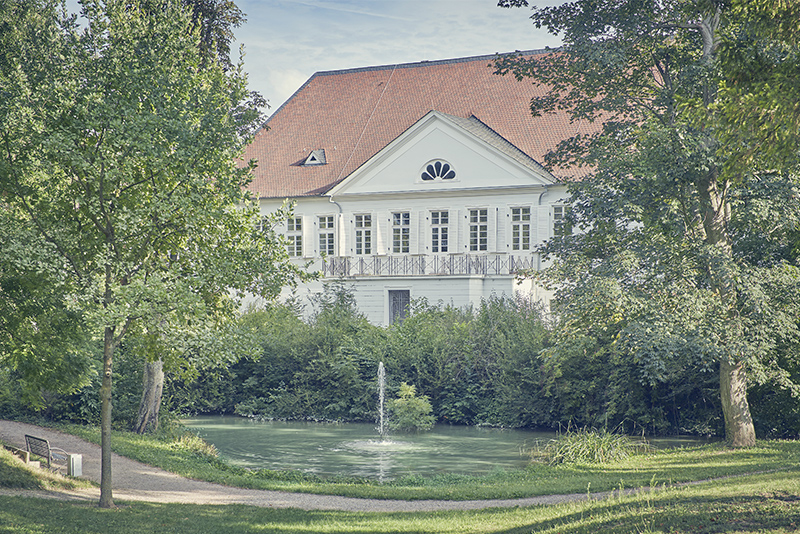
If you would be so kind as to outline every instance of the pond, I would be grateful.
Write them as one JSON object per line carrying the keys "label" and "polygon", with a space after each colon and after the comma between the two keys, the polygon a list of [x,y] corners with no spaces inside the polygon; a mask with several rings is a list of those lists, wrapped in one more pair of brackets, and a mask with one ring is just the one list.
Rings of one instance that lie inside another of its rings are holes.
{"label": "pond", "polygon": [[[253,469],[293,470],[322,475],[338,475],[365,477],[385,481],[408,475],[430,476],[441,473],[484,474],[496,469],[516,469],[526,466],[530,457],[525,453],[540,442],[552,439],[556,433],[481,427],[437,425],[428,433],[391,435],[385,440],[380,438],[375,424],[283,422],[260,421],[234,416],[204,416],[182,420],[185,426],[216,447],[222,457],[232,464]],[[708,440],[691,437],[655,438],[649,442],[659,448],[700,445]]]}
{"label": "pond", "polygon": [[410,474],[429,476],[441,473],[485,474],[495,469],[512,469],[525,467],[529,459],[524,451],[536,445],[536,440],[549,440],[554,433],[475,427],[436,425],[432,431],[416,434],[393,435],[384,440],[380,439],[375,424],[336,424],[293,422],[264,422],[233,416],[206,416],[183,420],[185,426],[216,447],[223,458],[235,465],[249,468],[290,469],[322,475],[337,474],[387,480]]}

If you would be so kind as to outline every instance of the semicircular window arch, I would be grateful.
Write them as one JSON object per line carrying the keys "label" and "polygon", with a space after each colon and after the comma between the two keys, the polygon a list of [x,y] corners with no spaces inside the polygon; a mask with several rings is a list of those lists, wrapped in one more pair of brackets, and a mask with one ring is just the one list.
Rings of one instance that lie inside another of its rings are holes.
{"label": "semicircular window arch", "polygon": [[450,163],[441,159],[437,159],[429,162],[423,167],[420,173],[421,180],[426,182],[443,180],[454,180],[456,177],[456,171]]}

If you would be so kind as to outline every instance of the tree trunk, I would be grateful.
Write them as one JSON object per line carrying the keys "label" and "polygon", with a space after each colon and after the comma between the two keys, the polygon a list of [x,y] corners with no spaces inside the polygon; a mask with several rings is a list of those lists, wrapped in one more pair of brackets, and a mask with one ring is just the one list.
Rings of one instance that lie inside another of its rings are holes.
{"label": "tree trunk", "polygon": [[110,508],[114,507],[112,491],[111,446],[110,440],[111,436],[112,394],[112,367],[114,348],[113,338],[114,334],[113,328],[106,327],[104,333],[103,374],[100,392],[101,402],[101,478],[99,507],[104,508]]}
{"label": "tree trunk", "polygon": [[[742,361],[733,359],[734,355],[729,355],[720,361],[720,393],[725,423],[726,441],[734,447],[747,447],[755,445],[755,432],[746,396],[747,390],[747,378]],[[730,220],[730,205],[726,199],[727,183],[723,183],[722,192],[719,188],[717,171],[713,169],[700,186],[701,201],[705,209],[703,220],[706,242],[717,247],[727,258],[727,262],[733,262],[733,253],[728,227]],[[718,327],[729,330],[726,337],[733,338],[742,335],[735,312],[737,298],[730,275],[726,267],[716,268],[708,266],[709,274],[719,296],[729,313],[729,322]]]}
{"label": "tree trunk", "polygon": [[138,415],[138,419],[136,427],[136,432],[140,434],[150,431],[154,431],[158,429],[159,423],[159,414],[162,396],[164,380],[163,365],[162,359],[151,362],[145,362],[144,368],[143,385],[143,391]]}
{"label": "tree trunk", "polygon": [[726,439],[732,447],[749,447],[755,445],[755,431],[746,395],[747,389],[747,382],[742,362],[733,363],[723,359],[720,365],[720,392],[725,424],[725,431]]}

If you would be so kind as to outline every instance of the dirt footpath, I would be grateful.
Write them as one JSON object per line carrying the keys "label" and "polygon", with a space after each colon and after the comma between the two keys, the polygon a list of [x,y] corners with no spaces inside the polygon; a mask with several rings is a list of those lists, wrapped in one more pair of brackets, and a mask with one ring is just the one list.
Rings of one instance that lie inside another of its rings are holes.
{"label": "dirt footpath", "polygon": [[[553,504],[587,499],[586,494],[543,496],[518,499],[460,501],[408,501],[367,499],[261,490],[249,490],[189,479],[113,454],[112,459],[112,480],[114,501],[137,501],[203,504],[242,504],[262,507],[352,511],[403,512],[461,510]],[[0,420],[0,441],[25,449],[24,435],[29,434],[49,440],[52,446],[61,448],[72,454],[82,454],[82,465],[83,477],[99,484],[101,460],[100,447],[68,434],[42,427],[10,421]],[[14,491],[2,493],[22,494],[80,500],[99,500],[99,489],[56,492],[28,492]],[[605,494],[592,495],[600,499]]]}

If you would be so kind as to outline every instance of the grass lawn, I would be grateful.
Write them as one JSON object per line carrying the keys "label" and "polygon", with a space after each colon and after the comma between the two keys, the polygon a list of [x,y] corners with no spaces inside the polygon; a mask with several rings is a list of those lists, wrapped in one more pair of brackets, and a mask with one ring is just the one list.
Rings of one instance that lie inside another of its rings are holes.
{"label": "grass lawn", "polygon": [[60,476],[45,469],[40,469],[27,466],[9,451],[0,446],[0,489],[58,490],[63,489],[67,490],[91,487],[93,485],[88,481]]}
{"label": "grass lawn", "polygon": [[[253,472],[231,467],[218,460],[206,445],[192,436],[149,437],[117,433],[113,439],[117,452],[181,473],[244,486],[362,496],[453,498],[458,499],[599,491],[605,489],[655,487],[651,491],[551,506],[426,513],[358,513],[331,511],[276,510],[237,505],[219,506],[117,502],[117,509],[103,510],[92,504],[0,494],[0,534],[91,533],[317,533],[531,533],[714,533],[718,532],[763,533],[797,532],[800,521],[800,442],[761,442],[757,448],[732,451],[719,445],[688,449],[656,452],[598,466],[535,466],[519,472],[500,472],[484,477],[441,477],[437,479],[410,479],[386,485],[362,480],[325,481],[295,473]],[[75,482],[25,468],[7,452],[0,450],[0,487],[39,489],[72,487]],[[672,483],[730,475],[740,475],[679,487]],[[97,430],[72,427],[70,431],[92,437]]]}
{"label": "grass lawn", "polygon": [[427,532],[450,533],[671,533],[778,533],[795,532],[800,524],[800,470],[794,468],[772,473],[734,478],[681,487],[665,487],[631,496],[551,506],[459,512],[413,513],[361,513],[265,509],[243,506],[203,506],[170,504],[118,503],[119,509],[104,510],[92,505],[68,503],[42,499],[0,496],[0,533],[29,534],[51,533],[146,534],[166,532],[175,533],[354,533],[414,533]]}

